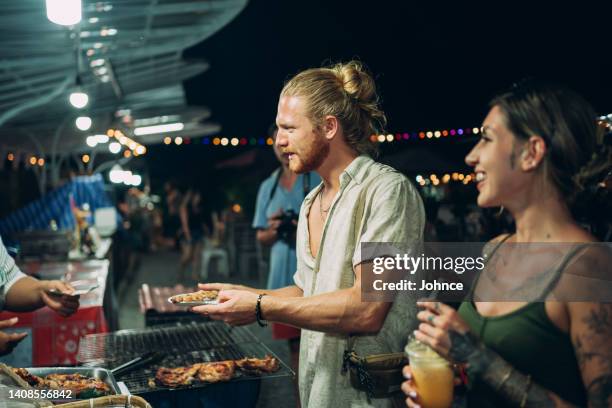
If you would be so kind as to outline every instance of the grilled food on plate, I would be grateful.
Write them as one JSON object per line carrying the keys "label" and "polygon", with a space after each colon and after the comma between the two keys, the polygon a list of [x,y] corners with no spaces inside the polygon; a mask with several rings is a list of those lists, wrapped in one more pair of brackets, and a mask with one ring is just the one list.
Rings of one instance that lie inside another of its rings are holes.
{"label": "grilled food on plate", "polygon": [[170,302],[175,304],[184,303],[198,303],[203,302],[212,303],[217,301],[218,293],[220,293],[216,290],[201,290],[196,292],[175,295],[169,298]]}

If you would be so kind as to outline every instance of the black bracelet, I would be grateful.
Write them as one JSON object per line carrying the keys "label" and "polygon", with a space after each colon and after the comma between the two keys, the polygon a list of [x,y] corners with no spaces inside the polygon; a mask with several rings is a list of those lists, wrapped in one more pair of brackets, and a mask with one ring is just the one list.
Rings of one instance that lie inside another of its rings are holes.
{"label": "black bracelet", "polygon": [[255,311],[256,319],[257,322],[260,327],[264,327],[267,326],[267,321],[264,320],[261,311],[261,301],[262,297],[266,295],[265,293],[262,293],[258,295]]}

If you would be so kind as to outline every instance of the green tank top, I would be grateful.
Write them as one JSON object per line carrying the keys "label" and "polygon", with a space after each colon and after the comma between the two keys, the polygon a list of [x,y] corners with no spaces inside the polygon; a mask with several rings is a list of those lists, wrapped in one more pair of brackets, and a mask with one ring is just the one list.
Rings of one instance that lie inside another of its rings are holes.
{"label": "green tank top", "polygon": [[[504,315],[487,317],[480,315],[473,302],[462,302],[458,312],[470,327],[473,333],[478,336],[485,345],[497,353],[517,370],[532,377],[532,381],[555,393],[565,400],[579,406],[587,406],[586,393],[572,343],[569,334],[562,331],[547,316],[544,302],[529,303],[514,311]],[[477,378],[469,378],[468,407],[504,407],[509,405],[503,398],[486,384]],[[568,260],[577,252],[573,252],[564,260]],[[564,268],[565,262],[562,262],[559,272]],[[493,251],[497,250],[499,244]]]}
{"label": "green tank top", "polygon": [[[459,307],[459,312],[475,334],[491,349],[496,352],[521,373],[532,375],[532,381],[554,392],[565,400],[579,406],[587,406],[586,394],[570,337],[551,322],[546,312],[544,302],[530,303],[508,314],[494,317],[485,317],[480,315],[472,302],[465,302]],[[499,394],[477,379],[470,378],[470,384],[468,396],[468,407],[502,407],[507,406]]]}

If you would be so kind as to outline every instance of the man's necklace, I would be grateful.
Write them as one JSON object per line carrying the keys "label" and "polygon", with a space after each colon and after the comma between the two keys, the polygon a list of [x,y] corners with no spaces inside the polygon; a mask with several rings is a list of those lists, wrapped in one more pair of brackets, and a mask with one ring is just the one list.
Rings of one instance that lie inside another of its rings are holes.
{"label": "man's necklace", "polygon": [[323,205],[322,203],[323,197],[323,193],[324,187],[322,187],[319,192],[319,207],[321,219],[324,220],[331,207],[331,202],[330,205],[325,209],[323,209]]}

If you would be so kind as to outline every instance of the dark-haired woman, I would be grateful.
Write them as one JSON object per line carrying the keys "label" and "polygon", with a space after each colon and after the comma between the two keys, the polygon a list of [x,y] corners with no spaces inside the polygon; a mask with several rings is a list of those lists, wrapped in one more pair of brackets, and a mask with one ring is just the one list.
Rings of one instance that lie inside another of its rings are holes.
{"label": "dark-haired woman", "polygon": [[[571,210],[573,199],[588,186],[597,184],[610,171],[612,156],[595,121],[595,112],[579,95],[559,87],[532,83],[520,86],[494,99],[484,123],[481,139],[465,159],[477,174],[478,202],[479,207],[503,207],[513,216],[516,226],[515,233],[494,239],[485,251],[489,256],[487,265],[478,278],[469,301],[463,303],[458,312],[441,302],[420,302],[419,325],[415,337],[455,363],[465,366],[468,376],[468,405],[478,407],[503,407],[612,406],[612,304],[600,302],[598,287],[579,284],[597,278],[599,283],[609,285],[612,278],[609,247],[600,243],[576,222]],[[403,374],[409,379],[402,385],[409,407],[419,406],[418,385],[414,381],[410,367],[406,366]],[[578,300],[580,290],[590,291]],[[513,290],[516,295],[499,300]]]}

